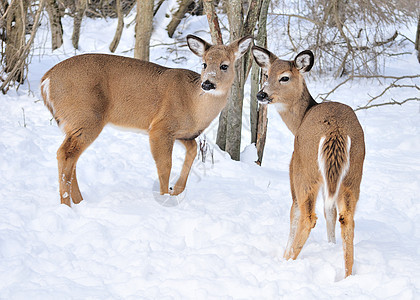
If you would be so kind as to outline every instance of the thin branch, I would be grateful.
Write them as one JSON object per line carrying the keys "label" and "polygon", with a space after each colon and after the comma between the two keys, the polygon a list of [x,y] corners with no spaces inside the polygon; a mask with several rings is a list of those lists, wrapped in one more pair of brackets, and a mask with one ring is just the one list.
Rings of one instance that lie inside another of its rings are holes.
{"label": "thin branch", "polygon": [[[339,88],[348,82],[352,80],[357,78],[374,79],[392,79],[396,80],[391,84],[396,84],[394,83],[398,81],[404,79],[411,79],[420,78],[420,74],[416,74],[418,75],[395,76],[379,75],[352,75],[350,76],[345,80],[336,86],[330,91],[328,93],[324,93],[318,94],[317,98],[318,97],[319,97],[324,101],[328,100],[328,97],[332,94]],[[416,86],[411,86],[414,88],[418,88],[417,84]]]}
{"label": "thin branch", "polygon": [[407,102],[412,101],[420,101],[420,98],[415,97],[411,98],[408,98],[402,101],[397,101],[393,99],[390,99],[393,101],[384,103],[368,105],[356,108],[356,109],[353,110],[356,111],[364,109],[368,109],[373,107],[377,107],[389,105],[401,105]]}
{"label": "thin branch", "polygon": [[269,15],[276,16],[285,16],[290,18],[293,17],[300,19],[302,19],[310,22],[316,25],[320,26],[322,25],[321,23],[307,17],[299,15],[293,14],[289,14],[273,13],[269,13]]}

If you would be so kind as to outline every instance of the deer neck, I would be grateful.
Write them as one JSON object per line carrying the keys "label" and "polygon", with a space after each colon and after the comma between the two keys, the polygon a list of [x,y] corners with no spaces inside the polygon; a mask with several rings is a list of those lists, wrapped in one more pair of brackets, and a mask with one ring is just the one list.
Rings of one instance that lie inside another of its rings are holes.
{"label": "deer neck", "polygon": [[310,94],[305,83],[304,83],[300,97],[293,101],[291,105],[287,107],[282,109],[278,109],[278,111],[283,120],[291,132],[292,132],[295,136],[306,114],[311,107],[317,104]]}
{"label": "deer neck", "polygon": [[197,126],[204,129],[215,119],[220,112],[226,105],[227,102],[228,90],[214,93],[215,92],[204,92],[200,87],[196,91],[198,95],[194,104],[194,116],[195,122]]}

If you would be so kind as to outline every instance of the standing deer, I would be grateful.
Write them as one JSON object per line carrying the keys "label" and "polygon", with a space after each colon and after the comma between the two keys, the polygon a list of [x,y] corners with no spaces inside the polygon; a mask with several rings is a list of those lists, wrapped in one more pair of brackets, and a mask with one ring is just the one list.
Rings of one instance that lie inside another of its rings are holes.
{"label": "standing deer", "polygon": [[[45,74],[41,81],[41,93],[45,104],[65,134],[65,138],[57,153],[61,203],[70,206],[71,200],[76,204],[83,200],[76,178],[76,163],[81,154],[98,136],[107,123],[126,128],[139,129],[148,133],[152,155],[156,163],[160,184],[160,194],[178,195],[184,191],[190,169],[197,152],[195,139],[223,109],[227,101],[227,96],[235,76],[234,64],[248,49],[253,40],[250,36],[235,41],[228,45],[212,45],[193,35],[187,35],[187,43],[191,51],[203,59],[203,68],[201,74],[185,69],[168,68],[152,63],[131,58],[104,54],[87,54],[72,57],[56,65]],[[172,151],[175,140],[179,140],[186,147],[186,155],[180,176],[173,188],[168,188],[172,162]]]}
{"label": "standing deer", "polygon": [[296,259],[316,223],[315,204],[320,187],[323,187],[324,201],[324,215],[326,219],[328,241],[335,243],[335,227],[338,207],[341,232],[343,243],[346,277],[352,274],[353,260],[354,214],[359,195],[365,152],[364,134],[361,126],[354,112],[349,106],[335,102],[326,102],[318,104],[309,93],[302,73],[310,71],[314,62],[314,54],[308,50],[299,53],[293,61],[281,60],[268,50],[254,45],[252,52],[257,64],[264,70],[266,81],[262,89],[257,95],[257,99],[263,103],[274,103],[281,117],[291,132],[295,135],[294,148],[290,165],[290,184],[293,203],[290,214],[290,231],[289,238],[284,255],[285,259]]}

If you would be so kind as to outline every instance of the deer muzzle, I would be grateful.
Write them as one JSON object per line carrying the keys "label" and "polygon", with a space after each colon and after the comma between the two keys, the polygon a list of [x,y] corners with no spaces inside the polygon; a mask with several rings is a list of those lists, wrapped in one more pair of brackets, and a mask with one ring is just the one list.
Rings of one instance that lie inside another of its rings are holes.
{"label": "deer muzzle", "polygon": [[201,85],[201,86],[204,91],[208,91],[212,90],[216,88],[215,84],[214,84],[208,80],[204,81]]}
{"label": "deer muzzle", "polygon": [[258,101],[263,104],[267,104],[271,102],[273,100],[268,97],[268,94],[263,91],[259,91],[256,96]]}

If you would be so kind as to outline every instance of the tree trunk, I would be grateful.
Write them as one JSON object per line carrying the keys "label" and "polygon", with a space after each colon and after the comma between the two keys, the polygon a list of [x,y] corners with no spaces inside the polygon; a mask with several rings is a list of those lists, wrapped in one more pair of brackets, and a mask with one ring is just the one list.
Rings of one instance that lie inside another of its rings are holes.
{"label": "tree trunk", "polygon": [[[225,151],[228,152],[233,160],[240,160],[240,146],[242,121],[243,87],[243,72],[244,66],[242,57],[235,65],[235,79],[228,97],[227,104],[224,110],[226,110],[223,121],[226,123],[224,124],[219,121],[218,140],[224,135],[225,137]],[[230,33],[230,42],[234,41],[242,36],[243,22],[243,13],[242,1],[238,0],[231,0],[226,2],[228,13],[228,17]],[[219,138],[219,131],[221,136]]]}
{"label": "tree trunk", "polygon": [[[2,74],[7,72],[7,77],[1,79],[2,83],[1,82],[0,90],[5,94],[11,85],[17,82],[20,84],[25,80],[25,70],[27,70],[27,58],[30,52],[40,20],[41,13],[43,9],[44,1],[42,0],[39,2],[36,14],[28,11],[35,6],[30,7],[30,0],[15,0],[11,5],[6,16],[5,25],[6,33],[5,40],[6,46],[4,60],[4,70],[2,70]],[[33,25],[28,39],[26,35],[28,15],[30,12],[33,17]]]}
{"label": "tree trunk", "polygon": [[[210,29],[210,33],[212,38],[212,44],[223,44],[222,36],[219,24],[218,17],[216,13],[214,4],[213,0],[203,0],[203,7],[207,17]],[[216,139],[216,143],[220,149],[225,150],[226,142],[226,124],[227,110],[224,108],[219,116],[219,123],[217,135]]]}
{"label": "tree trunk", "polygon": [[[250,78],[256,81],[251,83],[251,110],[250,114],[251,122],[251,139],[255,138],[255,140],[257,150],[258,158],[256,162],[258,165],[262,165],[262,161],[265,144],[268,121],[267,114],[267,105],[261,104],[259,106],[256,100],[256,95],[258,91],[258,82],[262,76],[259,74],[260,69],[258,65],[253,61],[253,68],[254,76]],[[267,32],[266,28],[267,20],[268,8],[271,0],[263,0],[260,14],[259,18],[258,31],[256,42],[257,46],[267,47]],[[261,86],[262,84],[265,82],[261,82]],[[250,141],[253,143],[255,141]]]}
{"label": "tree trunk", "polygon": [[263,155],[266,139],[267,128],[268,124],[267,109],[267,104],[261,104],[259,105],[258,116],[257,132],[256,145],[258,158],[256,162],[257,164],[261,166],[262,162]]}
{"label": "tree trunk", "polygon": [[63,30],[61,20],[61,15],[59,9],[58,4],[56,0],[48,0],[46,4],[46,8],[49,18],[51,33],[52,50],[56,50],[56,49],[60,48],[63,43]]}
{"label": "tree trunk", "polygon": [[5,55],[4,59],[5,63],[5,73],[14,73],[9,76],[13,76],[12,80],[23,84],[24,65],[22,63],[19,67],[20,54],[20,50],[25,44],[25,35],[27,15],[27,8],[28,4],[26,0],[21,0],[12,2],[8,8],[9,10],[6,16],[6,40]]}
{"label": "tree trunk", "polygon": [[214,1],[212,0],[203,0],[203,5],[204,11],[207,17],[210,29],[210,33],[212,38],[212,43],[215,44],[223,44],[223,41],[220,27],[218,17],[215,11]]}
{"label": "tree trunk", "polygon": [[418,17],[418,24],[417,28],[415,44],[415,48],[417,51],[417,57],[420,64],[420,14]]}
{"label": "tree trunk", "polygon": [[261,76],[260,75],[260,68],[255,61],[254,61],[252,65],[251,74],[251,81],[250,104],[250,126],[251,140],[251,144],[256,144],[257,138],[257,133],[258,113],[258,102],[256,98],[256,94],[258,93],[259,89],[259,84]]}
{"label": "tree trunk", "polygon": [[193,3],[194,3],[194,0],[179,0],[179,6],[178,10],[174,13],[172,19],[168,25],[167,28],[168,36],[172,38],[174,33],[176,29],[188,10],[189,6]]}
{"label": "tree trunk", "polygon": [[[225,109],[223,110],[219,119],[219,125],[216,144],[223,150],[227,151],[234,160],[240,160],[241,133],[242,125],[242,114],[244,90],[244,86],[246,78],[249,72],[252,58],[247,54],[236,63],[235,70],[236,74]],[[250,35],[253,33],[257,21],[262,0],[250,0],[247,16],[245,22],[243,19],[243,1],[235,0],[231,0],[226,3],[228,14],[228,18],[230,30],[230,40],[231,42],[243,36]]]}
{"label": "tree trunk", "polygon": [[113,40],[111,43],[109,49],[113,54],[118,46],[122,33],[124,25],[124,18],[122,9],[121,0],[116,0],[116,9],[118,18],[118,22],[116,32]]}
{"label": "tree trunk", "polygon": [[[214,1],[212,0],[203,0],[203,7],[206,14],[210,29],[210,33],[212,38],[212,44],[223,44],[222,34],[220,29],[218,17],[215,10]],[[226,140],[225,131],[226,133],[226,122],[227,110],[224,108],[219,116],[219,123],[217,135],[216,139],[216,143],[220,149],[225,150]]]}
{"label": "tree trunk", "polygon": [[87,4],[87,0],[77,0],[76,6],[76,10],[74,18],[74,24],[72,38],[72,43],[74,48],[77,49],[79,48],[79,42],[81,25],[83,16],[84,16]]}
{"label": "tree trunk", "polygon": [[152,32],[153,26],[153,14],[154,0],[137,0],[137,11],[135,31],[136,39],[135,37],[135,42],[134,57],[140,59],[148,61],[149,59],[149,52],[150,40]]}

